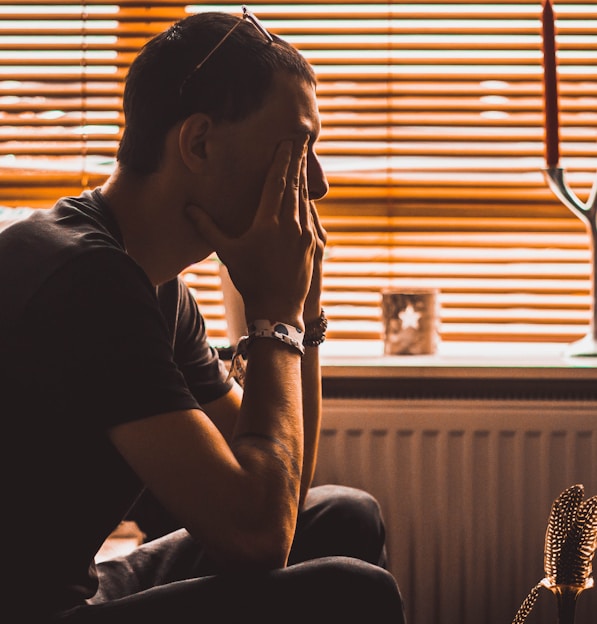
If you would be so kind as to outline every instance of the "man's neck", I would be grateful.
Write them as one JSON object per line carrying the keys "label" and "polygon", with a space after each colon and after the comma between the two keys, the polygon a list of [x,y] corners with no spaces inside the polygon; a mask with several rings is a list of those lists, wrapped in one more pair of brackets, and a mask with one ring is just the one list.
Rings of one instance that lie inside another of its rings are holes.
{"label": "man's neck", "polygon": [[159,175],[140,176],[129,174],[117,169],[102,187],[101,191],[121,230],[126,251],[141,267],[156,286],[176,276],[183,269],[196,259],[185,255],[183,241],[177,240],[181,229],[179,224],[184,206],[184,200],[173,195],[170,189],[171,185],[166,185]]}

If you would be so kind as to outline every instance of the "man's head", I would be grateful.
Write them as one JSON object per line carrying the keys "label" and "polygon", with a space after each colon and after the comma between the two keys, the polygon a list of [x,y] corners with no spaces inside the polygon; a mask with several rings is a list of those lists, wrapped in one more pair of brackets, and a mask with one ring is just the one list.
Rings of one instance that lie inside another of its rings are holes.
{"label": "man's head", "polygon": [[[178,122],[199,111],[208,115],[214,123],[241,121],[261,107],[270,91],[275,73],[284,73],[315,85],[315,76],[311,67],[295,48],[275,36],[273,43],[251,22],[224,13],[201,13],[182,20],[147,43],[131,66],[127,78],[124,97],[125,129],[118,153],[119,166],[126,171],[142,175],[154,172],[159,165],[167,132]],[[223,39],[223,43],[209,56]]]}

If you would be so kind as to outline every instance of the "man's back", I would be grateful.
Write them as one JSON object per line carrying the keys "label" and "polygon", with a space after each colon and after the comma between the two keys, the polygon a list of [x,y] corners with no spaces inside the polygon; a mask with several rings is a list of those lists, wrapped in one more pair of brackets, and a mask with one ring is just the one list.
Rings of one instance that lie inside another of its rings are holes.
{"label": "man's back", "polygon": [[[12,594],[32,590],[31,583],[39,583],[35,590],[40,599],[29,603],[32,608],[44,603],[63,606],[76,603],[96,593],[93,558],[106,536],[114,529],[143,489],[139,479],[110,442],[106,431],[118,421],[144,417],[166,402],[171,410],[197,407],[197,399],[188,392],[170,348],[175,337],[167,330],[185,319],[168,318],[162,307],[177,313],[182,307],[176,281],[157,292],[122,248],[114,222],[92,193],[63,201],[55,209],[41,212],[0,233],[0,290],[2,294],[0,333],[0,411],[3,415],[5,441],[3,489],[12,512],[3,517],[12,540],[5,560],[11,573]],[[220,394],[226,388],[216,360],[204,365],[208,381]],[[35,572],[53,561],[51,576]]]}

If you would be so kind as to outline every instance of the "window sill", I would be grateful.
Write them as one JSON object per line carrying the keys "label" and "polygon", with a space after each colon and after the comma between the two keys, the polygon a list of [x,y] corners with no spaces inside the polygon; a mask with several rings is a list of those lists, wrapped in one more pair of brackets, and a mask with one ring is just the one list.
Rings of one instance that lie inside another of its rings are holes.
{"label": "window sill", "polygon": [[566,356],[566,343],[494,343],[448,342],[441,343],[436,354],[423,356],[387,356],[383,354],[383,343],[379,341],[355,341],[329,340],[321,346],[321,357],[324,398],[374,397],[381,398],[483,398],[567,400],[597,400],[597,358]]}

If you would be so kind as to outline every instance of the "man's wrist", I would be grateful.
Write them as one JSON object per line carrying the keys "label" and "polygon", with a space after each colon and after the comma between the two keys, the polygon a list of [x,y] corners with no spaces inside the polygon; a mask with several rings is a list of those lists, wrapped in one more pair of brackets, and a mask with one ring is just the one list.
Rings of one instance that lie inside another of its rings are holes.
{"label": "man's wrist", "polygon": [[248,357],[248,347],[257,340],[264,339],[272,339],[282,343],[302,356],[305,354],[305,348],[303,342],[305,336],[302,326],[301,328],[280,322],[272,321],[265,319],[258,319],[247,324],[248,334],[240,338],[237,345],[231,361],[229,373],[227,380],[234,377],[241,386],[244,386],[246,371],[246,361]]}
{"label": "man's wrist", "polygon": [[257,319],[268,319],[272,322],[280,322],[291,326],[297,328],[303,332],[305,328],[302,310],[292,311],[277,309],[273,307],[245,307],[245,317],[247,328]]}
{"label": "man's wrist", "polygon": [[292,347],[304,356],[304,345],[303,347],[304,333],[303,328],[294,326],[287,323],[263,319],[259,319],[248,323],[248,328],[247,345],[257,338],[269,338],[281,341]]}

